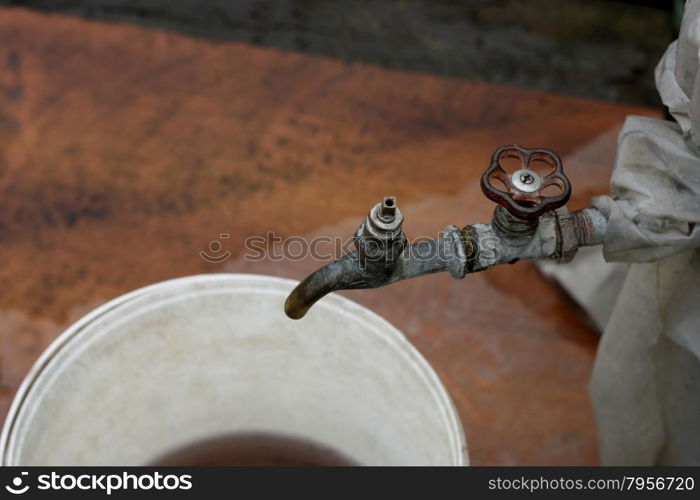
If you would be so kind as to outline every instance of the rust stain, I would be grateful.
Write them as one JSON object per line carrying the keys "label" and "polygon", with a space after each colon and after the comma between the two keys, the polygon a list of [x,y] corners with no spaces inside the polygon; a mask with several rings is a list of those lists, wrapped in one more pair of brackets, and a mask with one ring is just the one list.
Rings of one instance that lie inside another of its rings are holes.
{"label": "rust stain", "polygon": [[352,64],[298,54],[286,54],[236,43],[213,43],[147,29],[9,9],[0,14],[0,79],[6,92],[1,93],[0,144],[3,148],[0,175],[1,282],[10,283],[0,298],[0,308],[12,308],[62,321],[70,307],[92,297],[111,297],[141,285],[176,276],[218,269],[198,258],[198,252],[220,233],[231,233],[232,253],[239,254],[246,235],[274,230],[286,236],[361,212],[389,190],[408,203],[430,193],[450,193],[482,171],[493,149],[505,140],[528,145],[546,145],[563,155],[632,111],[645,111],[598,102]]}

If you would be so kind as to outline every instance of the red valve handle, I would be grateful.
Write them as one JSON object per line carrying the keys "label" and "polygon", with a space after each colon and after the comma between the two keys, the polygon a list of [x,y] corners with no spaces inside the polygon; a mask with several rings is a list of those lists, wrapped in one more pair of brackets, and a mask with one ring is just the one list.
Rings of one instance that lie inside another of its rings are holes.
{"label": "red valve handle", "polygon": [[[514,145],[499,147],[494,153],[489,167],[481,178],[481,189],[488,198],[504,207],[514,216],[525,219],[535,219],[547,211],[556,209],[567,203],[571,193],[571,184],[564,172],[561,160],[557,154],[547,149],[529,149]],[[520,159],[521,169],[511,174],[507,173],[500,161],[506,158]],[[531,168],[532,162],[542,162],[552,169],[547,175],[542,176]],[[555,196],[543,196],[543,190],[553,185],[558,187],[561,192]],[[505,191],[494,186],[492,180],[499,180],[505,187]]]}

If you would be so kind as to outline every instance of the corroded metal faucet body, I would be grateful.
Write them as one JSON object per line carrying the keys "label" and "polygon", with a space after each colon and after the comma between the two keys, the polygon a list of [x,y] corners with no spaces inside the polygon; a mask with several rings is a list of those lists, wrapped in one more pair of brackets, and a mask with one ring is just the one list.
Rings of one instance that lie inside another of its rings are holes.
{"label": "corroded metal faucet body", "polygon": [[[568,262],[574,257],[579,247],[602,243],[608,220],[595,207],[571,212],[564,206],[570,195],[571,186],[557,154],[544,149],[529,150],[518,146],[504,146],[495,152],[490,166],[482,178],[482,189],[488,198],[498,203],[490,223],[468,225],[462,228],[453,225],[446,227],[437,239],[419,241],[409,244],[403,229],[404,218],[394,197],[388,197],[375,205],[355,233],[354,240],[356,250],[312,273],[295,288],[286,300],[285,311],[290,318],[302,318],[314,303],[330,292],[343,289],[378,288],[401,280],[444,271],[459,280],[467,274],[484,270],[499,264],[513,263],[526,259],[553,259],[559,262]],[[509,176],[500,163],[503,158],[515,158],[521,160],[521,168]],[[534,161],[550,166],[552,171],[544,175],[530,168]],[[559,189],[557,193],[545,197],[544,190],[552,186]],[[506,189],[500,189],[492,184],[497,180]]]}
{"label": "corroded metal faucet body", "polygon": [[469,245],[465,238],[465,233],[454,226],[448,226],[437,240],[422,240],[409,245],[401,227],[403,217],[397,206],[393,221],[386,220],[377,225],[377,219],[389,199],[395,207],[396,201],[392,196],[374,206],[370,213],[356,231],[354,241],[356,250],[314,272],[298,285],[286,300],[285,311],[290,318],[297,319],[303,317],[314,303],[328,293],[342,289],[378,288],[402,280],[433,273],[446,271],[457,278],[463,277],[466,272],[467,255],[465,250]]}
{"label": "corroded metal faucet body", "polygon": [[368,274],[389,274],[405,248],[407,240],[402,228],[403,216],[397,205],[395,197],[387,197],[382,201],[374,206],[367,217],[355,232],[354,241],[360,265],[366,267]]}

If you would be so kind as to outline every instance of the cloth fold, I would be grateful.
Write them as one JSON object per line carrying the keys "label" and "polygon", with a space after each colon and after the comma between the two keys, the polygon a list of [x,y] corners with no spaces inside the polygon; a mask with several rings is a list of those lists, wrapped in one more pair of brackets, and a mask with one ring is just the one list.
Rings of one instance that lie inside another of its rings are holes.
{"label": "cloth fold", "polygon": [[[594,197],[593,204],[607,216],[609,221],[602,248],[605,260],[587,257],[590,264],[557,271],[548,266],[545,271],[559,280],[597,321],[603,331],[590,384],[590,390],[598,424],[601,461],[609,465],[700,465],[700,279],[700,93],[700,0],[688,0],[686,6],[679,39],[670,45],[656,69],[656,83],[661,97],[676,122],[629,116],[620,132],[609,196]],[[618,289],[619,293],[609,307],[602,307],[598,298]],[[629,263],[626,269],[612,263]]]}

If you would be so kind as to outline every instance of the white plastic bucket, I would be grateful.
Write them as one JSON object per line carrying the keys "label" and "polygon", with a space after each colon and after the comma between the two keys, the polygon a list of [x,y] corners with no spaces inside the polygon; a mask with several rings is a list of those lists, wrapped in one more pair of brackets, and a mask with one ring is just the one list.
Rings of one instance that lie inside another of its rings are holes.
{"label": "white plastic bucket", "polygon": [[456,411],[433,369],[399,331],[371,311],[335,294],[322,299],[302,321],[289,320],[283,313],[283,301],[296,282],[280,278],[243,274],[199,275],[164,282],[126,294],[98,308],[68,328],[38,360],[20,387],[6,420],[0,440],[1,463],[7,465],[144,465],[175,449],[217,436],[238,433],[280,434],[324,445],[363,465],[467,465],[468,459],[462,429]]}

